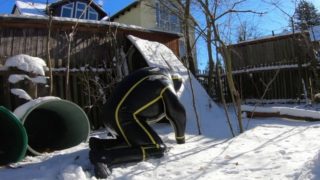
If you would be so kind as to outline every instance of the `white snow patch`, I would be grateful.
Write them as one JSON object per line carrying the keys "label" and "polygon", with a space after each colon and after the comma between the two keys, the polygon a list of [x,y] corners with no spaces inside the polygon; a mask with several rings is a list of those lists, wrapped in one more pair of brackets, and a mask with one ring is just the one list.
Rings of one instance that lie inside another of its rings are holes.
{"label": "white snow patch", "polygon": [[5,63],[5,67],[15,67],[21,70],[44,76],[45,75],[46,65],[45,61],[42,59],[37,57],[33,57],[28,55],[23,54],[19,54],[21,55],[18,55],[8,58]]}
{"label": "white snow patch", "polygon": [[13,84],[17,83],[23,80],[27,79],[31,81],[36,84],[46,84],[47,82],[47,77],[43,76],[38,76],[31,78],[27,75],[21,74],[13,74],[9,76],[8,81]]}
{"label": "white snow patch", "polygon": [[22,89],[17,88],[13,88],[12,90],[11,88],[11,93],[19,97],[20,98],[27,100],[31,100],[32,99],[27,92],[26,92]]}
{"label": "white snow patch", "polygon": [[287,107],[264,107],[258,106],[242,105],[241,107],[242,111],[257,112],[258,112],[277,113],[281,115],[288,115],[298,117],[303,117],[307,118],[320,119],[320,111],[318,111],[302,109]]}
{"label": "white snow patch", "polygon": [[16,5],[19,10],[19,11],[22,15],[41,16],[46,16],[45,10],[46,12],[46,7],[47,7],[45,3],[26,2],[25,2],[17,0],[16,3]]}
{"label": "white snow patch", "polygon": [[8,79],[9,82],[13,84],[17,83],[25,79],[26,77],[27,79],[27,75],[21,74],[11,74]]}

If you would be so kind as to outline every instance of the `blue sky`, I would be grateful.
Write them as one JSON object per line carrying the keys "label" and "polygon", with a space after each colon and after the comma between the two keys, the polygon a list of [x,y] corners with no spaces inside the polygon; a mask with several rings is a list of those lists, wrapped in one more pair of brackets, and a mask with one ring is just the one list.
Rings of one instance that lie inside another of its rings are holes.
{"label": "blue sky", "polygon": [[[241,4],[239,8],[245,10],[249,9],[253,9],[260,12],[268,12],[264,15],[260,16],[249,14],[240,14],[232,16],[232,25],[231,31],[234,33],[239,26],[240,22],[246,21],[254,25],[259,36],[266,36],[271,35],[273,30],[276,33],[280,33],[286,28],[288,28],[288,16],[273,6],[269,4],[265,3],[265,1],[272,1],[270,0],[246,0],[246,2]],[[135,0],[101,0],[103,3],[103,7],[108,14],[112,15],[128,5]],[[198,64],[200,69],[204,69],[207,64],[207,55],[206,48],[202,40],[197,46]],[[11,13],[15,0],[0,0],[0,14]],[[291,2],[294,0],[272,0],[279,2],[279,7],[284,11],[291,15],[294,10],[294,6]],[[313,3],[320,12],[320,0],[307,0]],[[195,19],[201,22],[201,16],[194,15]],[[46,0],[27,0],[34,2],[46,2]],[[57,0],[49,0],[49,2],[54,2]],[[94,0],[97,2],[100,0]]]}

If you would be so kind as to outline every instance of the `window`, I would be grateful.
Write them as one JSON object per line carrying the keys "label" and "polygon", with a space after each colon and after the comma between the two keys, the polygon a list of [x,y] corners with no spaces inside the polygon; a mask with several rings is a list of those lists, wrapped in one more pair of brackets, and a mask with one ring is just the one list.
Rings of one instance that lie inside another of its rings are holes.
{"label": "window", "polygon": [[[158,2],[156,4],[156,14],[157,28],[161,29],[161,30],[177,32],[181,32],[180,23],[181,23],[179,17],[175,14],[172,11],[176,8],[173,4],[169,3],[165,5]],[[172,7],[170,11],[170,9],[167,9],[171,7]]]}
{"label": "window", "polygon": [[[98,20],[99,16],[99,15],[96,10],[91,7],[88,7],[87,9],[87,4],[82,2],[78,2],[74,3],[70,3],[62,6],[61,11],[61,17],[67,17],[83,19]],[[75,7],[74,5],[75,3]]]}
{"label": "window", "polygon": [[75,13],[76,11],[75,16],[75,18],[84,19],[86,19],[86,6],[87,6],[86,4],[81,2],[77,2],[76,4],[76,8]]}
{"label": "window", "polygon": [[68,3],[70,4],[67,4],[63,6],[62,5],[61,13],[61,17],[73,17],[73,3]]}
{"label": "window", "polygon": [[93,8],[89,7],[88,14],[88,19],[91,20],[98,20],[98,14]]}
{"label": "window", "polygon": [[180,39],[179,42],[179,50],[180,58],[184,58],[182,57],[186,56],[186,48],[185,41],[182,39]]}

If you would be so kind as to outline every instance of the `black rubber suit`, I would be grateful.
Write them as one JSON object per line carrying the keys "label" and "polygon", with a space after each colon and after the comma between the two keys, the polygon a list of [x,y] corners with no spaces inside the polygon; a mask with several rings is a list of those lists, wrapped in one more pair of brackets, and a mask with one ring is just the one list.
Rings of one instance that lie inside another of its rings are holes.
{"label": "black rubber suit", "polygon": [[142,161],[151,158],[159,158],[163,156],[166,147],[159,136],[147,123],[156,122],[162,119],[167,119],[173,127],[177,143],[181,144],[185,142],[185,133],[186,119],[185,110],[182,104],[180,103],[176,93],[180,88],[182,83],[180,76],[170,74],[168,70],[159,68],[147,67],[136,71],[121,81],[116,88],[113,94],[103,108],[103,118],[106,126],[117,134],[117,139],[105,139],[91,138],[89,143],[91,150],[89,154],[89,158],[95,167],[95,173],[98,178],[106,178],[110,172],[109,168],[115,165],[125,163]]}

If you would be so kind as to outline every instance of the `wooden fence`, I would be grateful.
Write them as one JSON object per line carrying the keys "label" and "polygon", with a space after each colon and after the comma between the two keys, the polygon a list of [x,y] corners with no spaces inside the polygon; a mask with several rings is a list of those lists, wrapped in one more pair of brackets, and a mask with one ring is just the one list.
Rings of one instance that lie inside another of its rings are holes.
{"label": "wooden fence", "polygon": [[[278,64],[257,66],[253,67],[253,66],[233,71],[233,76],[237,90],[238,90],[244,103],[273,103],[280,102],[287,103],[302,102],[306,101],[305,97],[312,100],[311,94],[315,94],[313,85],[315,80],[313,72],[309,63],[303,64],[300,71],[297,64]],[[222,76],[223,88],[223,92],[227,102],[231,102],[230,94],[225,75]],[[207,88],[207,72],[200,72],[200,76],[197,77],[203,85]],[[220,96],[217,91],[218,90],[216,85],[213,90],[207,90],[214,99],[220,102]],[[320,61],[317,70],[320,74]]]}
{"label": "wooden fence", "polygon": [[308,33],[298,33],[294,34],[289,34],[277,36],[273,36],[249,41],[242,42],[228,46],[231,51],[232,61],[232,67],[234,70],[244,68],[248,66],[260,66],[261,64],[270,65],[274,63],[291,64],[295,64],[299,63],[303,64],[313,60],[311,59],[314,58],[313,49],[311,46],[313,46],[313,44],[310,40]]}

